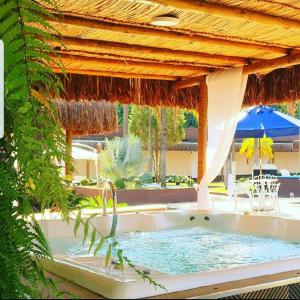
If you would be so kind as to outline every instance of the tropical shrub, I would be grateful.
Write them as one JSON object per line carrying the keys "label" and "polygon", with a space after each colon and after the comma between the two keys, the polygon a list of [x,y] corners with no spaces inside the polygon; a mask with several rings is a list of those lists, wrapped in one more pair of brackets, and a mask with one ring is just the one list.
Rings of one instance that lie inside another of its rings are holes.
{"label": "tropical shrub", "polygon": [[120,188],[128,187],[128,183],[132,183],[138,188],[147,183],[152,182],[152,178],[150,174],[144,172],[143,169],[144,165],[144,161],[142,157],[142,146],[139,138],[134,136],[130,136],[126,138],[120,138],[118,137],[112,140],[105,140],[105,150],[101,154],[101,173],[105,178],[110,180],[115,183],[116,187]]}
{"label": "tropical shrub", "polygon": [[188,186],[192,186],[194,184],[194,180],[187,176],[175,175],[171,175],[167,176],[166,182],[169,183],[174,183],[179,184],[184,183],[190,185]]}

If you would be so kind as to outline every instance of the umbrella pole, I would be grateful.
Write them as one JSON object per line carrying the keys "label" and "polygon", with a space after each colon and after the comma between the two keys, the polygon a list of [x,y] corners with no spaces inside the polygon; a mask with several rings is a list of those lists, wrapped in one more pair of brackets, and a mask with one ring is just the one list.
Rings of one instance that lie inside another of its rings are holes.
{"label": "umbrella pole", "polygon": [[262,151],[261,138],[259,138],[259,157],[260,171],[260,175],[262,175]]}

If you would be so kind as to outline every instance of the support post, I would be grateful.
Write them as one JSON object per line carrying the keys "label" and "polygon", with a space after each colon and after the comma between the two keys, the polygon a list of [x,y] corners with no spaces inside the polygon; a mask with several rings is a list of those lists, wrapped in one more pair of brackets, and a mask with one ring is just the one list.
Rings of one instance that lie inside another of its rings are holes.
{"label": "support post", "polygon": [[208,109],[208,91],[206,83],[206,79],[204,76],[203,79],[201,79],[199,87],[200,87],[200,100],[198,108],[199,123],[198,128],[198,172],[197,183],[199,184],[201,181],[206,171],[206,161],[207,141],[208,132],[207,134]]}

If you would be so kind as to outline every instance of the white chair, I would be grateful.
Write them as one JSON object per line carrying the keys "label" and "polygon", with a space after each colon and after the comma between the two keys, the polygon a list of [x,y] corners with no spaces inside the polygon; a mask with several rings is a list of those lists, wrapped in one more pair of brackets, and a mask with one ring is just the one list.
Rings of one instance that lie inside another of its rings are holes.
{"label": "white chair", "polygon": [[277,181],[272,181],[270,185],[270,194],[269,196],[272,201],[273,201],[274,209],[276,213],[280,213],[280,209],[279,205],[278,196],[281,183],[280,183]]}
{"label": "white chair", "polygon": [[257,199],[258,201],[258,212],[269,210],[269,207],[267,207],[266,202],[271,199],[273,205],[273,209],[275,212],[279,212],[278,197],[278,193],[280,185],[276,176],[265,174],[267,175],[260,175],[255,177],[253,181],[253,200]]}
{"label": "white chair", "polygon": [[240,195],[247,194],[250,204],[250,209],[253,210],[253,202],[252,187],[253,189],[252,184],[250,180],[242,182],[236,182],[233,194],[234,198],[234,210],[237,211],[238,209],[238,196]]}
{"label": "white chair", "polygon": [[283,169],[281,170],[280,171],[281,175],[287,177],[291,176],[289,171],[287,169]]}

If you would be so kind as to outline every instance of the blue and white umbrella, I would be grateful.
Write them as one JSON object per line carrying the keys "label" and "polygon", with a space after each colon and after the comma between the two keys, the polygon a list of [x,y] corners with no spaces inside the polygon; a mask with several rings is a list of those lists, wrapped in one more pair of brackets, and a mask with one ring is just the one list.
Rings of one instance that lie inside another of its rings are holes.
{"label": "blue and white umbrella", "polygon": [[278,137],[300,135],[300,120],[297,119],[290,116],[277,111],[270,107],[264,106],[257,106],[241,112],[235,136],[235,138],[261,138],[265,135],[268,137]]}
{"label": "blue and white umbrella", "polygon": [[274,137],[293,136],[300,136],[300,120],[299,120],[288,115],[282,113],[270,107],[260,105],[260,106],[253,107],[242,112],[241,112],[235,135],[235,138],[259,138],[259,155],[260,173],[262,173],[262,159],[261,138],[265,136],[272,138]]}

